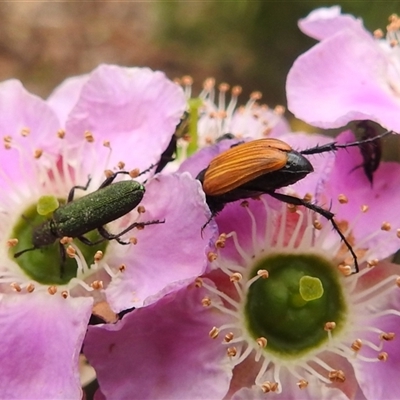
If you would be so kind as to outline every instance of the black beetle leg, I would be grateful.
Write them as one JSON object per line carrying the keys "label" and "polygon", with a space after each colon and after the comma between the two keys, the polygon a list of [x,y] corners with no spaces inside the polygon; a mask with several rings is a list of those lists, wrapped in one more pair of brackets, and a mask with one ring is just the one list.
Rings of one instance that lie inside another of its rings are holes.
{"label": "black beetle leg", "polygon": [[87,190],[91,181],[91,177],[89,174],[88,180],[85,186],[78,186],[80,185],[73,186],[70,190],[69,195],[68,193],[67,203],[72,202],[74,198],[74,194],[76,189],[81,189],[85,191]]}
{"label": "black beetle leg", "polygon": [[391,131],[387,131],[383,133],[372,138],[370,138],[353,142],[342,144],[337,144],[337,142],[333,142],[323,145],[300,151],[300,154],[306,155],[317,154],[332,151],[336,151],[340,149],[351,147],[358,147],[361,145],[373,142],[393,132]]}
{"label": "black beetle leg", "polygon": [[130,244],[130,242],[126,242],[120,239],[120,237],[136,227],[143,227],[147,225],[158,224],[165,223],[165,220],[159,221],[161,220],[153,220],[155,221],[141,222],[136,222],[130,225],[118,234],[113,234],[109,232],[103,227],[97,229],[102,238],[96,241],[92,241],[84,236],[79,236],[75,238],[79,240],[86,245],[93,246],[103,242],[106,240],[117,240],[119,244],[126,245]]}
{"label": "black beetle leg", "polygon": [[201,227],[201,236],[203,239],[203,232],[204,230],[211,221],[217,214],[218,213],[213,213],[209,218],[205,224]]}
{"label": "black beetle leg", "polygon": [[154,221],[142,222],[137,222],[133,223],[126,228],[124,230],[117,234],[112,234],[110,233],[103,227],[98,228],[98,231],[101,236],[103,236],[104,240],[116,240],[121,244],[126,245],[131,243],[129,242],[125,242],[119,239],[120,237],[136,227],[143,227],[148,225],[165,223],[165,220],[159,221],[161,220],[152,220]]}
{"label": "black beetle leg", "polygon": [[[110,176],[105,179],[99,187],[98,189],[100,189],[110,185],[113,182],[117,175],[122,174],[129,175],[131,171],[127,171],[123,170],[124,171],[118,171],[114,173]],[[148,172],[157,165],[155,164],[151,164],[150,167],[145,170],[144,170],[137,175],[138,176],[140,176]]]}
{"label": "black beetle leg", "polygon": [[64,274],[65,270],[65,266],[66,260],[67,257],[65,248],[63,244],[59,241],[59,246],[61,258],[60,273],[60,278],[62,278]]}
{"label": "black beetle leg", "polygon": [[359,273],[359,268],[358,264],[357,257],[352,247],[343,234],[335,222],[333,213],[317,205],[296,197],[279,193],[273,192],[266,192],[271,196],[277,199],[286,203],[305,207],[323,216],[330,221],[334,229],[338,234],[350,252],[354,260],[355,273]]}
{"label": "black beetle leg", "polygon": [[84,236],[77,236],[79,237],[75,237],[84,244],[88,246],[93,246],[98,244],[101,243],[106,240],[106,238],[102,238],[94,242]]}
{"label": "black beetle leg", "polygon": [[[151,164],[148,168],[139,173],[138,177],[139,176],[140,176],[148,172],[152,169],[156,167],[157,167],[158,164]],[[145,183],[148,181],[146,180],[143,182]],[[157,173],[157,170],[156,171]]]}
{"label": "black beetle leg", "polygon": [[126,242],[122,240],[117,236],[119,235],[114,235],[107,231],[105,227],[103,226],[104,227],[100,227],[97,229],[99,233],[104,239],[105,240],[111,240],[115,239],[119,244],[126,245],[130,244],[130,242]]}
{"label": "black beetle leg", "polygon": [[125,174],[129,175],[129,171],[118,171],[114,173],[111,176],[106,178],[99,187],[98,189],[100,189],[110,185],[113,182],[117,175],[121,174]]}
{"label": "black beetle leg", "polygon": [[[115,172],[110,176],[103,181],[103,182],[99,187],[99,189],[111,185],[111,184],[117,176],[117,175],[122,174],[128,175],[131,173],[128,171],[118,171],[116,172]],[[157,165],[155,164],[151,164],[150,167],[140,172],[138,176],[142,175],[149,171]]]}

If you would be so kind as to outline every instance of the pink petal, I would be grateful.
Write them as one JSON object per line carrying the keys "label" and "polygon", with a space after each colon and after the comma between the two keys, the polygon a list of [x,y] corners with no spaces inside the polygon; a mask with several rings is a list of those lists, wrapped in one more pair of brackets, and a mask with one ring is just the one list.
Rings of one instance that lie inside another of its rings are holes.
{"label": "pink petal", "polygon": [[267,395],[269,399],[286,400],[313,400],[317,399],[322,400],[348,400],[348,397],[340,390],[336,388],[332,388],[315,382],[310,383],[308,387],[302,390],[298,388],[296,379],[291,379],[287,376],[284,377],[287,379],[282,379],[284,387],[284,390],[280,393],[273,393],[271,392],[266,395],[259,387],[245,388],[240,389],[232,398],[232,400],[265,400]]}
{"label": "pink petal", "polygon": [[67,137],[72,135],[72,141],[80,140],[86,131],[92,132],[96,141],[92,144],[98,152],[102,147],[105,140],[110,140],[112,150],[109,164],[115,167],[121,160],[125,162],[125,169],[130,170],[136,168],[145,169],[159,160],[161,154],[167,146],[186,107],[186,100],[181,87],[166,78],[163,73],[152,71],[146,68],[126,68],[109,65],[101,65],[91,73],[87,82],[82,88],[79,100],[71,112],[66,125]]}
{"label": "pink petal", "polygon": [[[240,201],[232,203],[226,205],[224,209],[217,215],[216,220],[220,233],[229,234],[234,231],[241,249],[237,248],[233,237],[226,240],[224,248],[219,251],[223,256],[220,261],[219,257],[213,264],[214,269],[224,266],[219,262],[236,263],[239,265],[246,265],[247,260],[243,260],[241,253],[249,254],[261,254],[267,250],[266,235],[274,243],[278,240],[283,242],[278,246],[286,246],[290,240],[298,224],[299,216],[297,213],[286,213],[287,204],[274,199],[269,195],[265,193],[259,200],[251,199],[247,200],[247,206],[243,207]],[[300,232],[306,228],[307,223],[304,219]],[[285,235],[282,236],[282,227]]]}
{"label": "pink petal", "polygon": [[[398,340],[400,332],[399,316],[386,316],[369,321],[371,326],[377,326],[385,332],[392,332],[396,334],[396,339],[384,343],[383,351],[388,353],[388,361],[364,362],[355,360],[354,365],[356,376],[362,391],[367,399],[382,399],[395,400],[400,398],[400,382],[398,378],[398,367],[400,364],[400,350]],[[365,344],[360,351],[360,355],[376,360],[377,353],[369,348]],[[360,339],[369,340],[376,344],[380,343],[378,333],[368,333]]]}
{"label": "pink petal", "polygon": [[327,38],[346,28],[354,29],[358,29],[362,28],[362,21],[348,14],[341,14],[341,10],[340,6],[333,6],[331,7],[314,9],[305,19],[300,19],[298,25],[302,32],[311,37],[318,40],[322,40]]}
{"label": "pink petal", "polygon": [[101,390],[106,398],[169,399],[221,399],[227,391],[232,373],[223,347],[218,340],[212,340],[209,336],[210,329],[223,323],[223,318],[218,312],[201,306],[201,300],[207,292],[192,285],[167,296],[147,307],[136,310],[126,315],[123,320],[114,325],[90,327],[84,347],[85,354],[96,370]]}
{"label": "pink petal", "polygon": [[207,262],[206,253],[211,240],[215,235],[215,225],[209,224],[201,233],[201,229],[210,216],[199,182],[192,178],[187,174],[158,175],[147,183],[145,196],[141,204],[145,206],[146,212],[141,220],[165,220],[164,224],[148,226],[142,231],[137,231],[138,243],[130,248],[126,254],[113,254],[111,262],[117,266],[125,263],[127,267],[125,272],[111,282],[106,292],[108,299],[114,310],[118,311],[129,308],[142,306],[147,298],[155,295],[169,285],[174,284],[174,290],[185,285],[186,280],[191,280],[205,272]]}
{"label": "pink petal", "polygon": [[220,142],[210,146],[204,148],[198,151],[182,163],[179,169],[179,172],[189,172],[193,178],[196,178],[200,171],[201,171],[207,167],[213,158],[222,152],[228,149],[239,142],[237,139],[225,139]]}
{"label": "pink petal", "polygon": [[[45,164],[57,154],[61,144],[61,140],[57,139],[56,133],[59,128],[59,122],[55,114],[47,104],[40,98],[27,92],[20,82],[16,80],[10,80],[0,83],[0,130],[3,136],[11,136],[11,149],[0,148],[0,157],[2,161],[2,172],[0,175],[0,184],[3,189],[7,187],[10,183],[16,184],[25,181],[34,173],[38,160],[34,158],[34,154],[35,150],[39,149],[43,150],[43,155],[40,162]],[[20,133],[24,131],[28,134],[24,136]],[[22,190],[22,186],[17,187]]]}
{"label": "pink petal", "polygon": [[391,88],[388,75],[389,61],[387,56],[370,34],[360,29],[346,29],[316,45],[297,59],[288,74],[287,85],[288,108],[299,118],[311,124],[325,128],[332,128],[346,125],[349,121],[368,119],[376,122],[389,129],[400,132],[400,119],[396,117],[400,111],[400,101]]}
{"label": "pink petal", "polygon": [[64,129],[68,116],[78,101],[81,93],[82,88],[89,78],[89,75],[82,75],[69,78],[62,82],[51,94],[47,100],[47,102],[50,106],[56,113],[58,117],[61,122],[61,125]]}
{"label": "pink petal", "polygon": [[[264,244],[262,242],[268,224],[271,224],[271,215],[265,207],[264,203],[260,200],[248,199],[248,208],[241,205],[242,201],[239,201],[227,204],[221,212],[215,218],[220,233],[228,234],[232,232],[236,232],[238,241],[247,254],[254,252],[254,241],[260,242],[258,244],[262,250]],[[243,261],[236,247],[232,238],[226,241],[225,247],[221,250],[225,259],[235,260],[239,263]],[[271,209],[280,209],[281,203],[267,195],[261,196]],[[253,223],[252,223],[254,217],[256,227],[254,239],[252,233]],[[218,259],[215,265],[218,266]]]}
{"label": "pink petal", "polygon": [[[336,215],[338,221],[345,220],[351,223],[358,217],[357,223],[352,228],[352,232],[356,238],[356,242],[373,234],[361,247],[366,246],[373,251],[373,258],[384,258],[396,252],[399,246],[399,240],[394,230],[400,226],[400,214],[392,211],[398,209],[398,200],[400,196],[400,186],[394,184],[400,175],[400,165],[392,162],[382,163],[374,175],[373,186],[369,182],[362,168],[358,168],[363,162],[359,148],[349,148],[337,152],[334,166],[331,174],[328,178],[324,193],[325,197],[319,201],[328,203],[332,200],[332,210]],[[356,137],[348,130],[338,137],[338,142],[344,143],[354,141]],[[339,194],[345,194],[349,200],[347,204],[338,204],[337,199]],[[390,232],[380,230],[383,222],[389,222],[393,226]],[[370,208],[364,215],[361,211],[361,206],[366,205]]]}
{"label": "pink petal", "polygon": [[1,397],[11,399],[41,399],[46,398],[69,399],[76,399],[81,398],[81,392],[78,368],[79,354],[91,312],[92,304],[92,298],[72,298],[64,299],[59,294],[52,296],[43,292],[39,293],[2,295],[0,310],[0,335],[2,339],[2,345],[0,349],[0,362],[2,367],[0,377]]}

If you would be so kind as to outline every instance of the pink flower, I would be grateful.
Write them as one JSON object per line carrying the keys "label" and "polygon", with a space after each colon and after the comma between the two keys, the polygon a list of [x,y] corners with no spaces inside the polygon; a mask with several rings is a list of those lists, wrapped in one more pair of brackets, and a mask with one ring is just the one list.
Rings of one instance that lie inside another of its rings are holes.
{"label": "pink flower", "polygon": [[[221,83],[216,91],[214,79],[208,78],[204,83],[202,92],[198,96],[202,103],[199,108],[199,119],[197,127],[198,145],[199,148],[212,144],[224,134],[231,134],[238,138],[250,138],[255,139],[267,136],[275,137],[285,133],[289,132],[289,126],[283,115],[285,110],[283,106],[276,106],[273,110],[264,104],[260,104],[260,100],[263,95],[259,92],[253,92],[245,105],[237,106],[239,97],[242,90],[240,86],[234,86],[230,89],[229,85],[225,83]],[[184,80],[186,96],[188,97],[192,96],[191,87],[191,80]],[[228,102],[228,94],[230,90],[230,99]]]}
{"label": "pink flower", "polygon": [[341,15],[339,7],[316,9],[306,18],[299,21],[300,30],[321,41],[297,59],[288,74],[286,89],[289,109],[299,118],[313,125],[325,128],[332,128],[346,125],[350,121],[368,119],[376,122],[388,129],[400,133],[400,123],[397,117],[400,110],[400,84],[399,75],[400,67],[399,48],[397,39],[399,26],[397,17],[392,16],[386,39],[380,39],[383,34],[376,31],[375,37],[362,26],[361,21],[349,15]]}
{"label": "pink flower", "polygon": [[168,296],[161,297],[151,305],[125,315],[118,324],[90,327],[84,346],[85,353],[96,370],[101,392],[107,398],[162,399],[188,398],[193,399],[202,398],[206,399],[223,398],[230,380],[231,372],[223,350],[219,343],[211,341],[208,335],[211,326],[220,322],[222,316],[203,307],[200,300],[206,292],[191,285],[187,288],[169,292]]}
{"label": "pink flower", "polygon": [[211,145],[227,138],[237,138],[249,140],[265,137],[277,137],[290,131],[289,125],[284,116],[284,107],[280,105],[271,110],[267,105],[258,103],[262,96],[260,92],[253,92],[246,104],[241,106],[237,106],[242,87],[236,86],[231,87],[225,83],[221,83],[216,91],[214,79],[210,78],[204,82],[203,89],[197,98],[192,96],[192,78],[187,76],[182,78],[181,83],[184,89],[188,104],[187,112],[176,132],[176,144],[177,150],[175,159],[164,168],[163,172],[171,172],[180,169],[180,165],[185,162],[188,156],[195,154],[197,150]]}
{"label": "pink flower", "polygon": [[[67,251],[71,257],[63,261],[57,244],[26,252],[16,259],[12,254],[32,247],[32,228],[45,220],[37,212],[37,202],[45,194],[64,202],[73,185],[84,186],[91,179],[87,190],[76,189],[76,198],[96,190],[105,179],[104,170],[144,170],[157,163],[167,145],[186,106],[183,90],[160,73],[144,68],[125,68],[103,65],[88,75],[69,79],[56,90],[47,102],[27,92],[17,80],[0,83],[0,127],[4,137],[4,145],[0,150],[1,167],[0,180],[2,191],[0,206],[2,253],[0,260],[0,328],[2,344],[0,352],[0,389],[3,398],[70,398],[80,399],[82,394],[79,380],[78,359],[92,309],[104,303],[115,313],[133,307],[140,308],[153,303],[154,297],[185,286],[206,269],[205,253],[212,235],[212,225],[200,235],[200,228],[209,215],[200,184],[187,174],[151,177],[151,172],[136,178],[141,182],[148,177],[140,207],[107,225],[107,230],[117,234],[133,222],[166,221],[129,232],[122,238],[132,244],[124,246],[115,241],[105,241],[97,246],[86,246],[76,240],[69,244]],[[95,232],[84,235],[92,240],[98,239]],[[120,175],[116,180],[127,179],[125,175]],[[75,224],[81,223],[78,214]]]}
{"label": "pink flower", "polygon": [[[381,398],[394,399],[400,397],[400,385],[394,376],[400,357],[398,344],[400,308],[400,267],[383,260],[397,250],[399,243],[397,228],[400,224],[400,216],[393,212],[392,202],[398,202],[400,189],[391,182],[400,172],[400,165],[382,163],[376,174],[373,188],[361,169],[353,169],[362,160],[358,148],[332,154],[314,155],[311,162],[328,156],[329,161],[314,164],[318,181],[311,174],[294,186],[284,189],[285,193],[311,194],[320,205],[329,200],[337,222],[357,253],[361,269],[359,274],[348,275],[351,256],[328,221],[300,207],[293,212],[284,204],[264,194],[260,199],[228,204],[215,219],[221,235],[209,255],[210,267],[200,280],[162,298],[148,307],[133,311],[116,324],[90,327],[84,349],[87,356],[96,369],[101,392],[106,398],[172,399],[179,398],[204,399],[264,399],[265,392],[282,399],[348,398],[371,399]],[[322,137],[287,135],[284,139],[297,149],[305,149],[330,140]],[[196,155],[195,162],[200,169],[207,165],[207,156]],[[207,154],[220,150],[223,142],[199,152]],[[342,142],[351,140],[349,132],[338,139]],[[393,377],[387,385],[387,377]]]}

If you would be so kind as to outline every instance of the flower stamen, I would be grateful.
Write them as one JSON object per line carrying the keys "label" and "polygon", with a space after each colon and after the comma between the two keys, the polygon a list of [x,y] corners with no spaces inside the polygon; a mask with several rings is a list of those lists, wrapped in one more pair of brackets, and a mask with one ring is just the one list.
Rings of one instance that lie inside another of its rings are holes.
{"label": "flower stamen", "polygon": [[53,285],[49,287],[48,288],[48,293],[51,295],[55,295],[57,292],[57,286]]}
{"label": "flower stamen", "polygon": [[14,291],[19,292],[21,292],[22,288],[21,287],[18,283],[14,282],[10,284],[10,285]]}
{"label": "flower stamen", "polygon": [[[395,275],[391,275],[386,278],[373,286],[358,293],[353,295],[354,301],[357,303],[364,301],[363,299],[368,296],[369,300],[375,299],[379,297],[383,296],[393,290],[393,286],[396,282],[399,277]],[[366,271],[370,271],[368,268]],[[385,287],[389,285],[386,289]]]}
{"label": "flower stamen", "polygon": [[378,354],[378,359],[379,361],[383,361],[383,362],[387,361],[388,357],[388,353],[386,352],[382,352]]}
{"label": "flower stamen", "polygon": [[224,337],[224,341],[227,343],[231,342],[234,338],[234,336],[233,332],[231,332],[227,333]]}
{"label": "flower stamen", "polygon": [[363,343],[361,339],[357,339],[351,344],[350,348],[356,352],[358,352],[362,347]]}
{"label": "flower stamen", "polygon": [[297,383],[297,384],[300,390],[301,389],[305,389],[308,385],[308,381],[304,380],[305,379],[300,379]]}
{"label": "flower stamen", "polygon": [[346,379],[345,376],[344,372],[341,370],[331,370],[328,375],[329,379],[331,382],[335,382],[344,383]]}
{"label": "flower stamen", "polygon": [[393,340],[395,337],[395,333],[393,332],[388,332],[386,333],[381,333],[380,337],[382,340],[389,341]]}
{"label": "flower stamen", "polygon": [[265,381],[261,386],[262,391],[265,393],[272,392],[276,392],[279,386],[277,382],[273,382]]}
{"label": "flower stamen", "polygon": [[237,233],[234,231],[233,231],[226,235],[226,238],[228,238],[232,237],[233,239],[234,244],[235,248],[238,253],[243,259],[245,264],[248,264],[246,263],[250,262],[251,258],[245,250],[240,246]]}
{"label": "flower stamen", "polygon": [[210,338],[214,339],[218,338],[220,330],[216,327],[214,326],[209,333]]}

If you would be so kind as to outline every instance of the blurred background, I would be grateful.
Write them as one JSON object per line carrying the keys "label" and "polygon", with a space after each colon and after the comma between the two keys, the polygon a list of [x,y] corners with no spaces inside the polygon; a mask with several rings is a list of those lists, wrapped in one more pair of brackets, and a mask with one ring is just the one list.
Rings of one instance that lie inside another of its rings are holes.
{"label": "blurred background", "polygon": [[[297,27],[297,20],[318,7],[338,4],[330,1],[224,1],[137,1],[123,2],[105,1],[75,2],[0,2],[0,79],[19,78],[31,92],[45,97],[66,77],[89,72],[101,63],[111,63],[128,66],[145,66],[164,71],[171,78],[189,74],[194,78],[194,94],[198,93],[205,78],[214,76],[218,83],[222,81],[243,86],[242,103],[246,101],[248,93],[259,89],[263,94],[263,101],[272,106],[286,103],[284,89],[287,72],[297,56],[312,46],[314,41],[301,33]],[[341,1],[342,11],[362,17],[367,29],[385,28],[388,16],[400,10],[400,1]]]}

